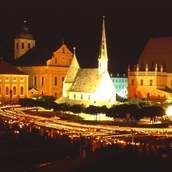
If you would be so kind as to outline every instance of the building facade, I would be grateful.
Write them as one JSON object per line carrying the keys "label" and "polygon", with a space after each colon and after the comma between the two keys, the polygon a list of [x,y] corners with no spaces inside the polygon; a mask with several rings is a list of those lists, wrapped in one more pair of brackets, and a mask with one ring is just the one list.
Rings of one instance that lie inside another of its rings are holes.
{"label": "building facade", "polygon": [[69,50],[65,44],[62,44],[60,48],[59,48],[54,52],[53,53],[52,57],[50,57],[47,61],[45,65],[37,66],[38,65],[32,66],[21,66],[22,71],[27,74],[29,75],[29,95],[32,96],[30,97],[35,96],[35,92],[32,92],[33,88],[38,91],[36,95],[44,95],[53,96],[57,98],[61,96],[62,95],[63,81],[66,75],[70,65],[73,55],[71,51]]}
{"label": "building facade", "polygon": [[14,102],[18,100],[20,98],[24,98],[28,97],[28,75],[23,73],[23,72],[10,64],[7,63],[1,59],[0,62],[0,100],[2,103],[5,102]]}
{"label": "building facade", "polygon": [[127,99],[128,97],[128,76],[127,78],[125,74],[120,75],[120,74],[115,75],[117,76],[111,76],[112,81],[114,85],[116,92],[116,94],[120,97],[124,99]]}
{"label": "building facade", "polygon": [[132,67],[128,67],[128,97],[131,98],[138,98],[150,100],[158,100],[163,101],[168,100],[172,100],[172,65],[171,61],[172,51],[172,38],[170,37],[164,37],[160,38],[153,38],[149,40],[139,59],[138,64]]}

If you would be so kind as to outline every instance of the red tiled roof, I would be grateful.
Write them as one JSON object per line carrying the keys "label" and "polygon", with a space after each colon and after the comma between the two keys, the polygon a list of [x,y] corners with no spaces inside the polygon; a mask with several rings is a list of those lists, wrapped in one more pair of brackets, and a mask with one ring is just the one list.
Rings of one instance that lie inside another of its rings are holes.
{"label": "red tiled roof", "polygon": [[8,63],[1,59],[0,60],[0,74],[13,74],[24,75],[24,73],[20,70],[14,66]]}
{"label": "red tiled roof", "polygon": [[166,66],[166,70],[169,72],[172,72],[172,37],[162,37],[158,38],[151,38],[148,42],[139,58],[139,64],[143,64],[156,65],[154,64],[162,65]]}

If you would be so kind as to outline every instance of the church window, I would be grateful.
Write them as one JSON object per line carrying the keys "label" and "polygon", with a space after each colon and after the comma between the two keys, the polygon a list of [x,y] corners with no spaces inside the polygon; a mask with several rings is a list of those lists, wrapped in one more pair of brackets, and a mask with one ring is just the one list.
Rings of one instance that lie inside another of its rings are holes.
{"label": "church window", "polygon": [[20,48],[19,47],[18,41],[16,44],[16,49]]}
{"label": "church window", "polygon": [[90,100],[90,95],[88,95],[88,100]]}
{"label": "church window", "polygon": [[153,84],[153,80],[150,80],[150,86],[154,85]]}
{"label": "church window", "polygon": [[44,83],[44,77],[42,77],[42,81],[41,84],[43,87]]}
{"label": "church window", "polygon": [[83,99],[83,94],[81,94],[81,99]]}
{"label": "church window", "polygon": [[35,75],[34,80],[34,86],[38,85],[37,84],[37,77]]}
{"label": "church window", "polygon": [[54,85],[57,86],[57,77],[55,77],[54,80]]}
{"label": "church window", "polygon": [[74,99],[76,99],[76,94],[74,94]]}
{"label": "church window", "polygon": [[31,44],[29,42],[28,44],[28,49],[32,48],[31,47]]}
{"label": "church window", "polygon": [[20,88],[20,94],[23,95],[24,93],[24,89],[22,85]]}
{"label": "church window", "polygon": [[10,88],[6,87],[6,95],[10,94],[9,93],[9,89]]}
{"label": "church window", "polygon": [[55,94],[55,97],[57,97],[57,93],[55,92],[54,96]]}
{"label": "church window", "polygon": [[13,90],[13,95],[16,95],[16,87],[14,85]]}
{"label": "church window", "polygon": [[141,78],[140,83],[140,85],[143,85],[143,80]]}
{"label": "church window", "polygon": [[57,59],[55,57],[55,64],[57,64]]}
{"label": "church window", "polygon": [[134,85],[134,79],[131,80],[131,85]]}
{"label": "church window", "polygon": [[22,43],[22,49],[24,49],[24,43]]}

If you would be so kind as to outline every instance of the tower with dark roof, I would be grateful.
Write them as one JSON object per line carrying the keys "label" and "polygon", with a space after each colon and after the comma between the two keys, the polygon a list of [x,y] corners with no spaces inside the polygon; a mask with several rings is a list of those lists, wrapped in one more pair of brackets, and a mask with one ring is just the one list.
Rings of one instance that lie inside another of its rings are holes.
{"label": "tower with dark roof", "polygon": [[28,25],[27,20],[24,20],[23,26],[21,32],[16,35],[14,41],[14,58],[17,59],[19,58],[26,53],[26,52],[34,47],[35,47],[35,40],[32,34],[30,33]]}

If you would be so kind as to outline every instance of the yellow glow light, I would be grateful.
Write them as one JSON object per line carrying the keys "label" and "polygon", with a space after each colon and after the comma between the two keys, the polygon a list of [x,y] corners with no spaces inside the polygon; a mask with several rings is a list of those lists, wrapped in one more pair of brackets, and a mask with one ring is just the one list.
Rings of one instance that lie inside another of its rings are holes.
{"label": "yellow glow light", "polygon": [[108,74],[104,74],[104,77],[101,83],[100,83],[98,88],[95,94],[94,95],[94,100],[97,101],[108,101],[106,102],[110,101],[114,103],[116,99],[115,98],[115,90],[112,82],[111,79],[110,80]]}
{"label": "yellow glow light", "polygon": [[172,106],[169,106],[166,110],[166,115],[170,117],[172,117]]}

